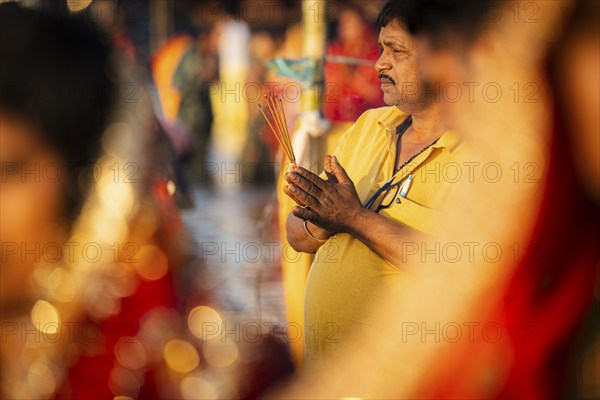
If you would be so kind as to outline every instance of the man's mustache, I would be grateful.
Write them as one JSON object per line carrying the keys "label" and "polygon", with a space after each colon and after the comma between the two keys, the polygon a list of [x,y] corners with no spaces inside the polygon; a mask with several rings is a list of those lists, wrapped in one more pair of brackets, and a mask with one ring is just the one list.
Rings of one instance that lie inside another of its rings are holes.
{"label": "man's mustache", "polygon": [[395,84],[395,82],[392,78],[387,75],[383,73],[381,73],[380,72],[379,77],[380,80],[385,79],[389,80],[392,84]]}

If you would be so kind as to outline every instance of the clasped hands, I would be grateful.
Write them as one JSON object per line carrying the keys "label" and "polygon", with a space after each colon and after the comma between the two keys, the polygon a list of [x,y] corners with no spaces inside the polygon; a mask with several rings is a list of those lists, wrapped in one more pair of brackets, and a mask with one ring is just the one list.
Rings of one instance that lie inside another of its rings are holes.
{"label": "clasped hands", "polygon": [[324,179],[302,167],[293,167],[285,175],[288,185],[284,186],[283,191],[299,205],[292,208],[293,215],[301,219],[309,221],[327,232],[330,236],[336,233],[352,233],[353,227],[359,217],[365,210],[360,200],[354,184],[335,156],[327,155],[324,160],[324,170],[328,180]]}

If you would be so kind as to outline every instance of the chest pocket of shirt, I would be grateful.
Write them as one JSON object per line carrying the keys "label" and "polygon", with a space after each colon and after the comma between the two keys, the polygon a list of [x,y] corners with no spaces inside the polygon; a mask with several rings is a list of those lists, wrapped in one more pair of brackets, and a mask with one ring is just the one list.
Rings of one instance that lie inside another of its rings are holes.
{"label": "chest pocket of shirt", "polygon": [[[416,230],[427,234],[436,235],[441,232],[440,225],[442,212],[441,211],[426,207],[410,199],[409,197],[405,198],[398,196],[394,202],[390,207],[380,211],[381,215],[399,222]],[[400,202],[398,204],[398,198]]]}

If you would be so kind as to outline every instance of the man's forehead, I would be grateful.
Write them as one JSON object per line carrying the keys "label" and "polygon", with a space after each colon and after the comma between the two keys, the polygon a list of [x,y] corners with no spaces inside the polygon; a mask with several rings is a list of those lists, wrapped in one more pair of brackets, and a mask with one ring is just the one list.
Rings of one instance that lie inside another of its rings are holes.
{"label": "man's forehead", "polygon": [[378,41],[379,44],[386,44],[384,45],[396,44],[401,45],[407,47],[412,47],[413,43],[413,37],[395,20],[393,20],[385,26],[380,29]]}

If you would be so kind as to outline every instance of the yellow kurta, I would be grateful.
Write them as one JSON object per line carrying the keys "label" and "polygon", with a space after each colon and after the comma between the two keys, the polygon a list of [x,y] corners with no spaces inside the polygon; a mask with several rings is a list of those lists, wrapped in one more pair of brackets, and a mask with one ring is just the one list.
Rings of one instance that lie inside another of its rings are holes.
{"label": "yellow kurta", "polygon": [[[305,294],[305,337],[306,361],[311,362],[326,355],[334,358],[340,344],[347,335],[364,327],[369,307],[379,292],[393,280],[407,278],[400,268],[401,260],[395,262],[395,266],[381,258],[360,241],[348,234],[336,234],[325,243],[316,254],[308,276]],[[443,227],[436,223],[457,183],[460,179],[464,168],[458,161],[460,151],[458,137],[450,132],[445,132],[436,143],[419,155],[397,174],[395,180],[402,180],[409,175],[413,175],[412,184],[406,198],[399,197],[389,208],[380,211],[381,215],[395,220],[417,231],[433,235],[440,233]],[[396,157],[396,128],[407,116],[395,107],[384,107],[365,112],[341,138],[335,154],[355,184],[360,198],[363,203],[392,176]],[[402,247],[404,238],[398,236],[398,245]]]}

